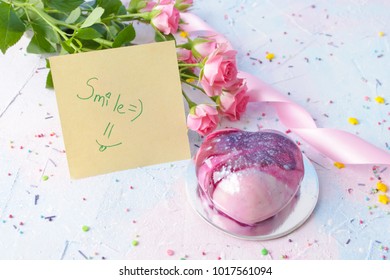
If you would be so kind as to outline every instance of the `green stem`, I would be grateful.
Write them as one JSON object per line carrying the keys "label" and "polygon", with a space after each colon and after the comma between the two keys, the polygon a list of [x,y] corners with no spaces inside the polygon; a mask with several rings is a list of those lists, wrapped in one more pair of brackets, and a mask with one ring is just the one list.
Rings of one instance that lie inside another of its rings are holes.
{"label": "green stem", "polygon": [[187,102],[190,109],[195,106],[198,105],[190,99],[183,90],[182,93]]}
{"label": "green stem", "polygon": [[206,93],[203,88],[202,88],[198,86],[188,82],[184,80],[182,80],[182,82],[199,90],[203,92],[204,93]]}
{"label": "green stem", "polygon": [[96,42],[106,46],[112,48],[113,44],[113,42],[111,42],[111,41],[100,38],[95,38],[97,39],[92,39]]}
{"label": "green stem", "polygon": [[179,63],[179,67],[198,67],[202,68],[203,66],[203,64],[201,63],[187,64],[183,63]]}
{"label": "green stem", "polygon": [[180,76],[186,78],[191,78],[197,80],[199,80],[199,77],[194,75],[194,76],[183,73],[181,73]]}
{"label": "green stem", "polygon": [[166,37],[152,24],[151,25],[160,38],[164,41],[167,41]]}
{"label": "green stem", "polygon": [[150,16],[149,13],[137,13],[135,14],[117,15],[104,18],[102,21],[115,19],[130,20],[135,19],[139,19],[150,20]]}
{"label": "green stem", "polygon": [[78,29],[77,26],[65,23],[65,22],[58,20],[57,20],[53,18],[54,22],[59,25],[61,25],[68,28],[73,30],[77,30]]}
{"label": "green stem", "polygon": [[31,22],[30,18],[28,14],[28,10],[24,7],[19,7],[23,9],[26,15],[28,22],[31,23]]}
{"label": "green stem", "polygon": [[[66,41],[69,39],[66,33],[64,32],[58,27],[54,24],[57,20],[46,14],[40,10],[35,7],[31,5],[30,5],[29,9],[31,10],[41,17],[48,25],[52,27],[53,31],[54,30]],[[70,43],[70,45],[76,52],[80,52],[80,48],[79,48],[72,43]]]}
{"label": "green stem", "polygon": [[183,48],[189,50],[191,49],[191,44],[189,43],[183,43],[185,44],[180,44],[175,47],[179,48]]}
{"label": "green stem", "polygon": [[49,25],[58,33],[63,37],[63,39],[67,40],[68,38],[66,34],[54,24],[52,23],[56,21],[56,20],[50,16],[42,12],[38,9],[33,6],[30,6],[29,9],[33,11],[38,15]]}
{"label": "green stem", "polygon": [[3,1],[5,0],[1,1],[4,2],[10,5],[14,5],[20,7],[30,6],[33,4],[28,3],[24,3],[16,1]]}

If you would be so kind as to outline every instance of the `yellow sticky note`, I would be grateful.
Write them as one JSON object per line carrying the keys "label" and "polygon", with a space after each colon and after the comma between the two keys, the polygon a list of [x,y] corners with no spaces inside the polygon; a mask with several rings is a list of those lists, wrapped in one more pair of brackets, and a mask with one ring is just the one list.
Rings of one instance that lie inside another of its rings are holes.
{"label": "yellow sticky note", "polygon": [[182,95],[174,41],[164,42],[60,56],[50,58],[50,62],[61,122],[70,174],[72,178],[80,178],[143,166],[186,159],[190,159],[190,154]]}

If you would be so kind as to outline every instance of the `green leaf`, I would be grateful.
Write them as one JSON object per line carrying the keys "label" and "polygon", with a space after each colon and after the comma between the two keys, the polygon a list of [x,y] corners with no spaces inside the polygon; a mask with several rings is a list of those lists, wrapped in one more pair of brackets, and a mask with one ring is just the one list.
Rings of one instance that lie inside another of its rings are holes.
{"label": "green leaf", "polygon": [[132,24],[129,25],[119,32],[115,39],[113,43],[113,46],[114,48],[122,46],[122,45],[130,42],[135,39],[136,33]]}
{"label": "green leaf", "polygon": [[108,27],[107,38],[108,40],[112,40],[116,37],[120,30],[117,26],[111,25],[109,26]]}
{"label": "green leaf", "polygon": [[76,32],[76,37],[82,39],[87,40],[91,40],[96,38],[100,38],[103,36],[99,32],[94,29],[90,27],[90,28],[79,29],[77,33]]}
{"label": "green leaf", "polygon": [[100,7],[98,7],[94,9],[86,19],[83,24],[82,24],[80,28],[85,28],[91,26],[97,22],[101,20],[100,19],[104,12],[104,9]]}
{"label": "green leaf", "polygon": [[122,5],[119,9],[117,13],[117,15],[126,15],[127,13],[126,7]]}
{"label": "green leaf", "polygon": [[101,48],[101,45],[98,43],[92,40],[81,40],[81,42],[83,46],[83,48],[86,48],[92,50],[97,50]]}
{"label": "green leaf", "polygon": [[72,11],[69,15],[67,19],[66,18],[65,23],[70,24],[71,24],[77,21],[77,20],[80,16],[81,15],[81,11],[80,7],[78,7]]}
{"label": "green leaf", "polygon": [[49,53],[53,53],[56,52],[56,49],[51,45],[49,41],[47,41],[43,34],[35,33],[34,34],[28,46],[27,47],[27,52],[37,54]]}
{"label": "green leaf", "polygon": [[85,0],[65,0],[67,1],[59,0],[43,0],[43,2],[45,6],[62,12],[69,13],[81,5],[84,1]]}
{"label": "green leaf", "polygon": [[62,50],[61,48],[61,53],[67,53],[71,54],[75,52],[75,50],[70,46],[68,41],[63,41],[61,42]]}
{"label": "green leaf", "polygon": [[18,16],[16,14],[12,6],[4,2],[0,2],[0,49],[4,54],[8,48],[12,46],[19,41],[25,31],[25,26]]}
{"label": "green leaf", "polygon": [[47,75],[46,82],[46,88],[51,89],[55,88],[54,87],[52,78],[52,74],[51,70],[50,70]]}
{"label": "green leaf", "polygon": [[31,26],[35,34],[38,34],[45,38],[49,41],[56,44],[60,41],[58,33],[54,31],[52,27],[45,21],[41,18],[37,18],[33,21],[31,22]]}
{"label": "green leaf", "polygon": [[157,42],[161,42],[174,40],[175,42],[175,39],[173,35],[171,34],[165,35],[160,32],[160,33],[156,31],[155,34],[155,41]]}
{"label": "green leaf", "polygon": [[122,6],[123,6],[121,1],[119,0],[97,0],[97,5],[101,7],[105,10],[103,16],[104,17],[108,16],[109,15],[114,14],[116,15],[121,7]]}
{"label": "green leaf", "polygon": [[92,10],[94,8],[96,8],[97,4],[96,5],[96,0],[91,0],[93,1],[88,1],[83,3],[80,7],[83,9],[81,10],[87,10],[91,9]]}
{"label": "green leaf", "polygon": [[101,45],[98,43],[92,40],[81,40],[82,45],[83,43],[83,48],[84,48],[92,50],[97,50],[101,49]]}
{"label": "green leaf", "polygon": [[54,88],[53,84],[52,75],[50,67],[50,63],[49,59],[46,59],[46,68],[50,70],[49,71],[47,75],[46,82],[46,88],[52,89],[53,88]]}
{"label": "green leaf", "polygon": [[147,1],[143,0],[132,0],[129,4],[128,9],[130,13],[135,13],[139,11],[141,9],[145,8],[147,5]]}

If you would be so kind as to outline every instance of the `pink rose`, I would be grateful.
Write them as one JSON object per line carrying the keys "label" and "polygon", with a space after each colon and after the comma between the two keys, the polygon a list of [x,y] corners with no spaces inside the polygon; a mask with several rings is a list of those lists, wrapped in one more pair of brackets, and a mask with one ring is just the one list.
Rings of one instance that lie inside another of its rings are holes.
{"label": "pink rose", "polygon": [[160,0],[159,3],[161,5],[166,5],[173,4],[176,2],[173,0]]}
{"label": "pink rose", "polygon": [[156,2],[152,1],[148,1],[147,0],[146,5],[143,9],[139,10],[142,12],[148,12],[152,11],[152,10],[157,4]]}
{"label": "pink rose", "polygon": [[237,71],[235,55],[236,57],[236,51],[232,50],[225,50],[227,45],[223,45],[208,56],[207,60],[203,69],[203,76],[201,80],[201,84],[206,92],[207,95],[211,96],[215,96],[221,94],[222,89],[227,88],[232,85],[237,81]]}
{"label": "pink rose", "polygon": [[[196,43],[197,39],[195,39],[193,48],[195,52],[199,53],[202,58],[203,56],[203,58],[208,56],[213,52],[215,51],[217,47],[217,43],[215,41],[207,39],[201,39],[203,42]],[[208,41],[203,41],[206,40]]]}
{"label": "pink rose", "polygon": [[223,91],[219,98],[218,105],[219,103],[219,109],[222,114],[227,117],[230,121],[234,121],[239,120],[242,113],[245,112],[249,100],[249,96],[247,94],[247,89],[246,85],[244,85],[235,92]]}
{"label": "pink rose", "polygon": [[218,117],[218,111],[214,107],[204,104],[200,104],[190,110],[191,111],[188,115],[187,120],[187,124],[188,128],[199,133],[202,136],[206,135],[214,130],[217,126],[219,120]]}
{"label": "pink rose", "polygon": [[244,79],[240,78],[236,78],[236,80],[229,86],[225,88],[227,91],[232,92],[236,92],[241,88],[244,86]]}
{"label": "pink rose", "polygon": [[193,4],[193,0],[176,0],[176,3],[179,4],[192,5]]}
{"label": "pink rose", "polygon": [[178,48],[177,50],[178,60],[188,64],[192,64],[197,63],[197,62],[193,55],[191,51],[183,48]]}
{"label": "pink rose", "polygon": [[179,23],[180,15],[179,11],[174,7],[174,4],[170,3],[172,4],[162,5],[156,5],[153,9],[153,11],[161,11],[156,16],[152,18],[151,23],[160,31],[166,35],[170,34],[175,33],[177,32]]}
{"label": "pink rose", "polygon": [[146,6],[142,9],[140,10],[143,12],[149,12],[153,10],[153,8],[157,5],[164,5],[175,4],[174,1],[175,0],[162,0],[157,2],[153,1],[148,1],[148,0],[144,2],[146,2]]}
{"label": "pink rose", "polygon": [[193,0],[176,0],[176,4],[175,5],[177,9],[181,11],[185,11],[190,7],[193,5]]}

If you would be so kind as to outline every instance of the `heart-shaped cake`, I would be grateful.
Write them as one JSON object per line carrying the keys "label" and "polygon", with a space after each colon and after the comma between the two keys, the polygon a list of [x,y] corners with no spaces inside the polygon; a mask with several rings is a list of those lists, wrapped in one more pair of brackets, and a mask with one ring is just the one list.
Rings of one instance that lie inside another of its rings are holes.
{"label": "heart-shaped cake", "polygon": [[214,132],[206,137],[195,158],[196,172],[199,188],[201,192],[201,199],[206,199],[208,206],[223,215],[243,225],[254,225],[275,215],[288,205],[299,189],[304,173],[304,165],[301,151],[293,141],[282,133],[271,130],[267,130],[256,132],[250,132],[233,129],[227,129]]}

